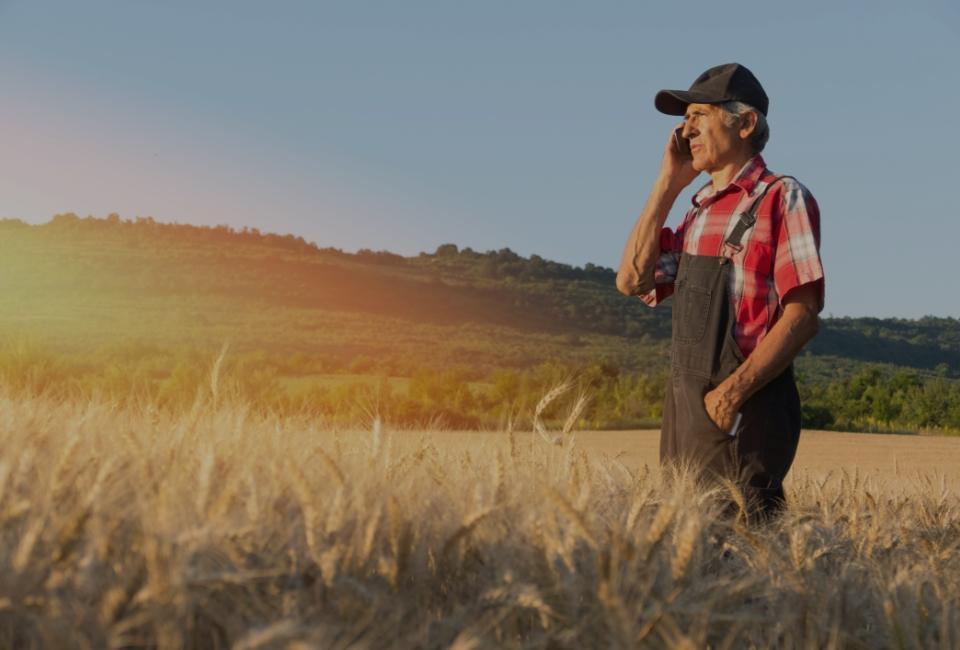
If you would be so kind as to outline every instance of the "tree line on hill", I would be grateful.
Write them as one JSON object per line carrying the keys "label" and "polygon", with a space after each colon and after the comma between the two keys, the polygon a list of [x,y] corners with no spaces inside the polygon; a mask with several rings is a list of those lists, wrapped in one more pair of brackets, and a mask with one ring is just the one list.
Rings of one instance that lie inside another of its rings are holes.
{"label": "tree line on hill", "polygon": [[[548,260],[534,254],[526,258],[507,248],[482,252],[445,243],[432,252],[406,257],[386,251],[361,250],[352,254],[333,247],[322,248],[297,236],[262,233],[256,229],[159,223],[148,216],[127,221],[114,214],[103,220],[66,213],[41,226],[29,226],[17,220],[0,220],[0,229],[32,229],[46,237],[124,243],[142,251],[145,246],[177,256],[198,248],[217,254],[226,272],[216,290],[243,292],[248,287],[253,295],[266,295],[290,305],[321,306],[337,298],[323,293],[324,279],[343,265],[364,285],[351,292],[358,308],[389,309],[391,299],[400,316],[493,322],[519,328],[568,332],[573,336],[592,333],[650,341],[666,341],[670,335],[670,301],[654,310],[619,294],[614,287],[615,271],[589,263],[581,267]],[[931,370],[945,365],[947,377],[960,377],[960,320],[927,316],[921,319],[823,318],[820,334],[807,346],[812,353]],[[193,273],[190,285],[204,281],[205,274]]]}
{"label": "tree line on hill", "polygon": [[[70,399],[99,399],[122,405],[136,404],[180,412],[209,397],[240,401],[253,411],[316,416],[341,426],[363,425],[376,416],[396,427],[444,427],[456,429],[529,429],[540,400],[551,390],[565,383],[569,388],[541,414],[547,422],[562,423],[579,395],[588,400],[576,425],[581,428],[656,428],[661,417],[666,372],[626,372],[604,359],[575,366],[557,359],[524,369],[500,369],[479,377],[471,368],[420,369],[402,382],[371,367],[368,377],[337,378],[336,373],[311,382],[312,361],[302,354],[279,359],[262,350],[228,354],[220,363],[211,355],[195,351],[153,349],[154,354],[101,350],[104,359],[72,358],[33,346],[10,346],[0,352],[0,384],[5,390]],[[803,403],[804,427],[853,431],[960,433],[960,382],[939,374],[871,364],[825,382],[817,357],[804,357],[798,361],[798,382]],[[291,389],[290,379],[304,378],[298,390]]]}

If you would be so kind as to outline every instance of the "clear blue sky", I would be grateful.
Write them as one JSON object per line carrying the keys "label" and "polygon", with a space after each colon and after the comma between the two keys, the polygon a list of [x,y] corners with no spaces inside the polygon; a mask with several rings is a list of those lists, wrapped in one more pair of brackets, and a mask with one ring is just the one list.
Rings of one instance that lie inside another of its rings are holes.
{"label": "clear blue sky", "polygon": [[[588,262],[614,266],[658,166],[661,146],[675,119],[655,112],[652,98],[659,88],[686,88],[703,69],[718,63],[738,60],[754,70],[770,96],[771,141],[764,155],[772,170],[798,176],[822,206],[828,313],[836,315],[960,316],[960,291],[954,285],[960,254],[960,212],[954,199],[960,168],[960,6],[952,0],[897,2],[690,3],[505,1],[461,2],[350,2],[126,0],[0,1],[0,215],[43,223],[56,213],[147,215],[166,221],[257,227],[265,231],[298,234],[325,247],[388,249],[410,255],[448,241],[482,250],[506,247],[578,265]],[[675,224],[690,199],[685,194],[670,219]]]}

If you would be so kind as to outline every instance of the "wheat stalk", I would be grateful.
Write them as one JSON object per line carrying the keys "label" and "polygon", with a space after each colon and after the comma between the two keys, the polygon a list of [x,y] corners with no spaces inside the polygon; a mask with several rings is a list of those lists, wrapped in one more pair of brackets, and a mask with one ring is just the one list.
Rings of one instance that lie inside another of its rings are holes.
{"label": "wheat stalk", "polygon": [[451,552],[458,542],[471,534],[478,524],[489,516],[496,508],[489,507],[466,516],[458,528],[446,541],[442,547],[441,556],[445,557]]}
{"label": "wheat stalk", "polygon": [[674,540],[674,550],[671,560],[671,572],[675,581],[681,580],[684,576],[694,553],[700,530],[700,523],[697,516],[688,516]]}
{"label": "wheat stalk", "polygon": [[225,341],[221,348],[220,352],[212,365],[210,376],[210,386],[211,394],[215,403],[217,403],[219,396],[219,384],[222,365],[230,345],[229,341]]}
{"label": "wheat stalk", "polygon": [[313,452],[318,455],[330,471],[339,486],[342,487],[346,485],[346,478],[339,466],[334,460],[323,448],[318,446],[314,448]]}
{"label": "wheat stalk", "polygon": [[646,537],[646,541],[649,546],[652,546],[662,539],[663,536],[673,519],[677,507],[673,501],[668,501],[660,504],[647,531]]}
{"label": "wheat stalk", "polygon": [[541,419],[541,416],[545,409],[556,399],[565,393],[570,389],[571,385],[569,381],[565,381],[555,386],[542,397],[535,408],[533,419],[534,430],[549,444],[558,445],[562,444],[562,438],[558,437],[550,438],[548,432]]}
{"label": "wheat stalk", "polygon": [[549,498],[568,519],[573,523],[583,539],[595,550],[599,547],[597,540],[591,531],[583,515],[556,490],[549,486],[543,486]]}
{"label": "wheat stalk", "polygon": [[561,439],[565,441],[572,448],[575,438],[575,433],[570,435],[573,428],[576,424],[585,408],[588,402],[588,398],[586,394],[582,392],[577,397],[574,404],[569,413],[564,423],[561,434]]}

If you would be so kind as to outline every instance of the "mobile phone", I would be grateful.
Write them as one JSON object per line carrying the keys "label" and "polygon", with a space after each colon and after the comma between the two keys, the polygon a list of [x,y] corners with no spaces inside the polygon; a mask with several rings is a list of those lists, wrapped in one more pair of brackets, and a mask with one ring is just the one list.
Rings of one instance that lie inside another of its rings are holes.
{"label": "mobile phone", "polygon": [[742,412],[737,412],[734,422],[731,428],[728,432],[728,435],[732,437],[736,437],[742,420]]}
{"label": "mobile phone", "polygon": [[676,149],[681,155],[689,157],[692,156],[690,148],[690,144],[688,139],[682,136],[682,127],[677,127],[673,133],[674,141]]}

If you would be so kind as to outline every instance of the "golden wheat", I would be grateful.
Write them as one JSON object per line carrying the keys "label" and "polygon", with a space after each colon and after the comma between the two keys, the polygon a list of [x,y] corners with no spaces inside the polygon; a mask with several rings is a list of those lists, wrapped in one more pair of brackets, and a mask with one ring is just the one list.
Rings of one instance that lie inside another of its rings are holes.
{"label": "golden wheat", "polygon": [[[798,468],[789,483],[790,506],[779,521],[762,526],[717,518],[726,501],[743,499],[734,486],[704,492],[681,470],[662,473],[621,455],[590,449],[590,436],[573,436],[569,418],[558,433],[539,428],[493,434],[394,431],[380,421],[363,431],[328,431],[309,420],[257,415],[217,393],[214,367],[209,395],[178,416],[145,407],[121,411],[106,403],[59,402],[0,392],[0,647],[314,648],[781,647],[956,647],[960,642],[960,503],[944,473],[917,471],[901,460],[887,477],[858,470],[812,473]],[[864,435],[859,444],[889,444]]]}

